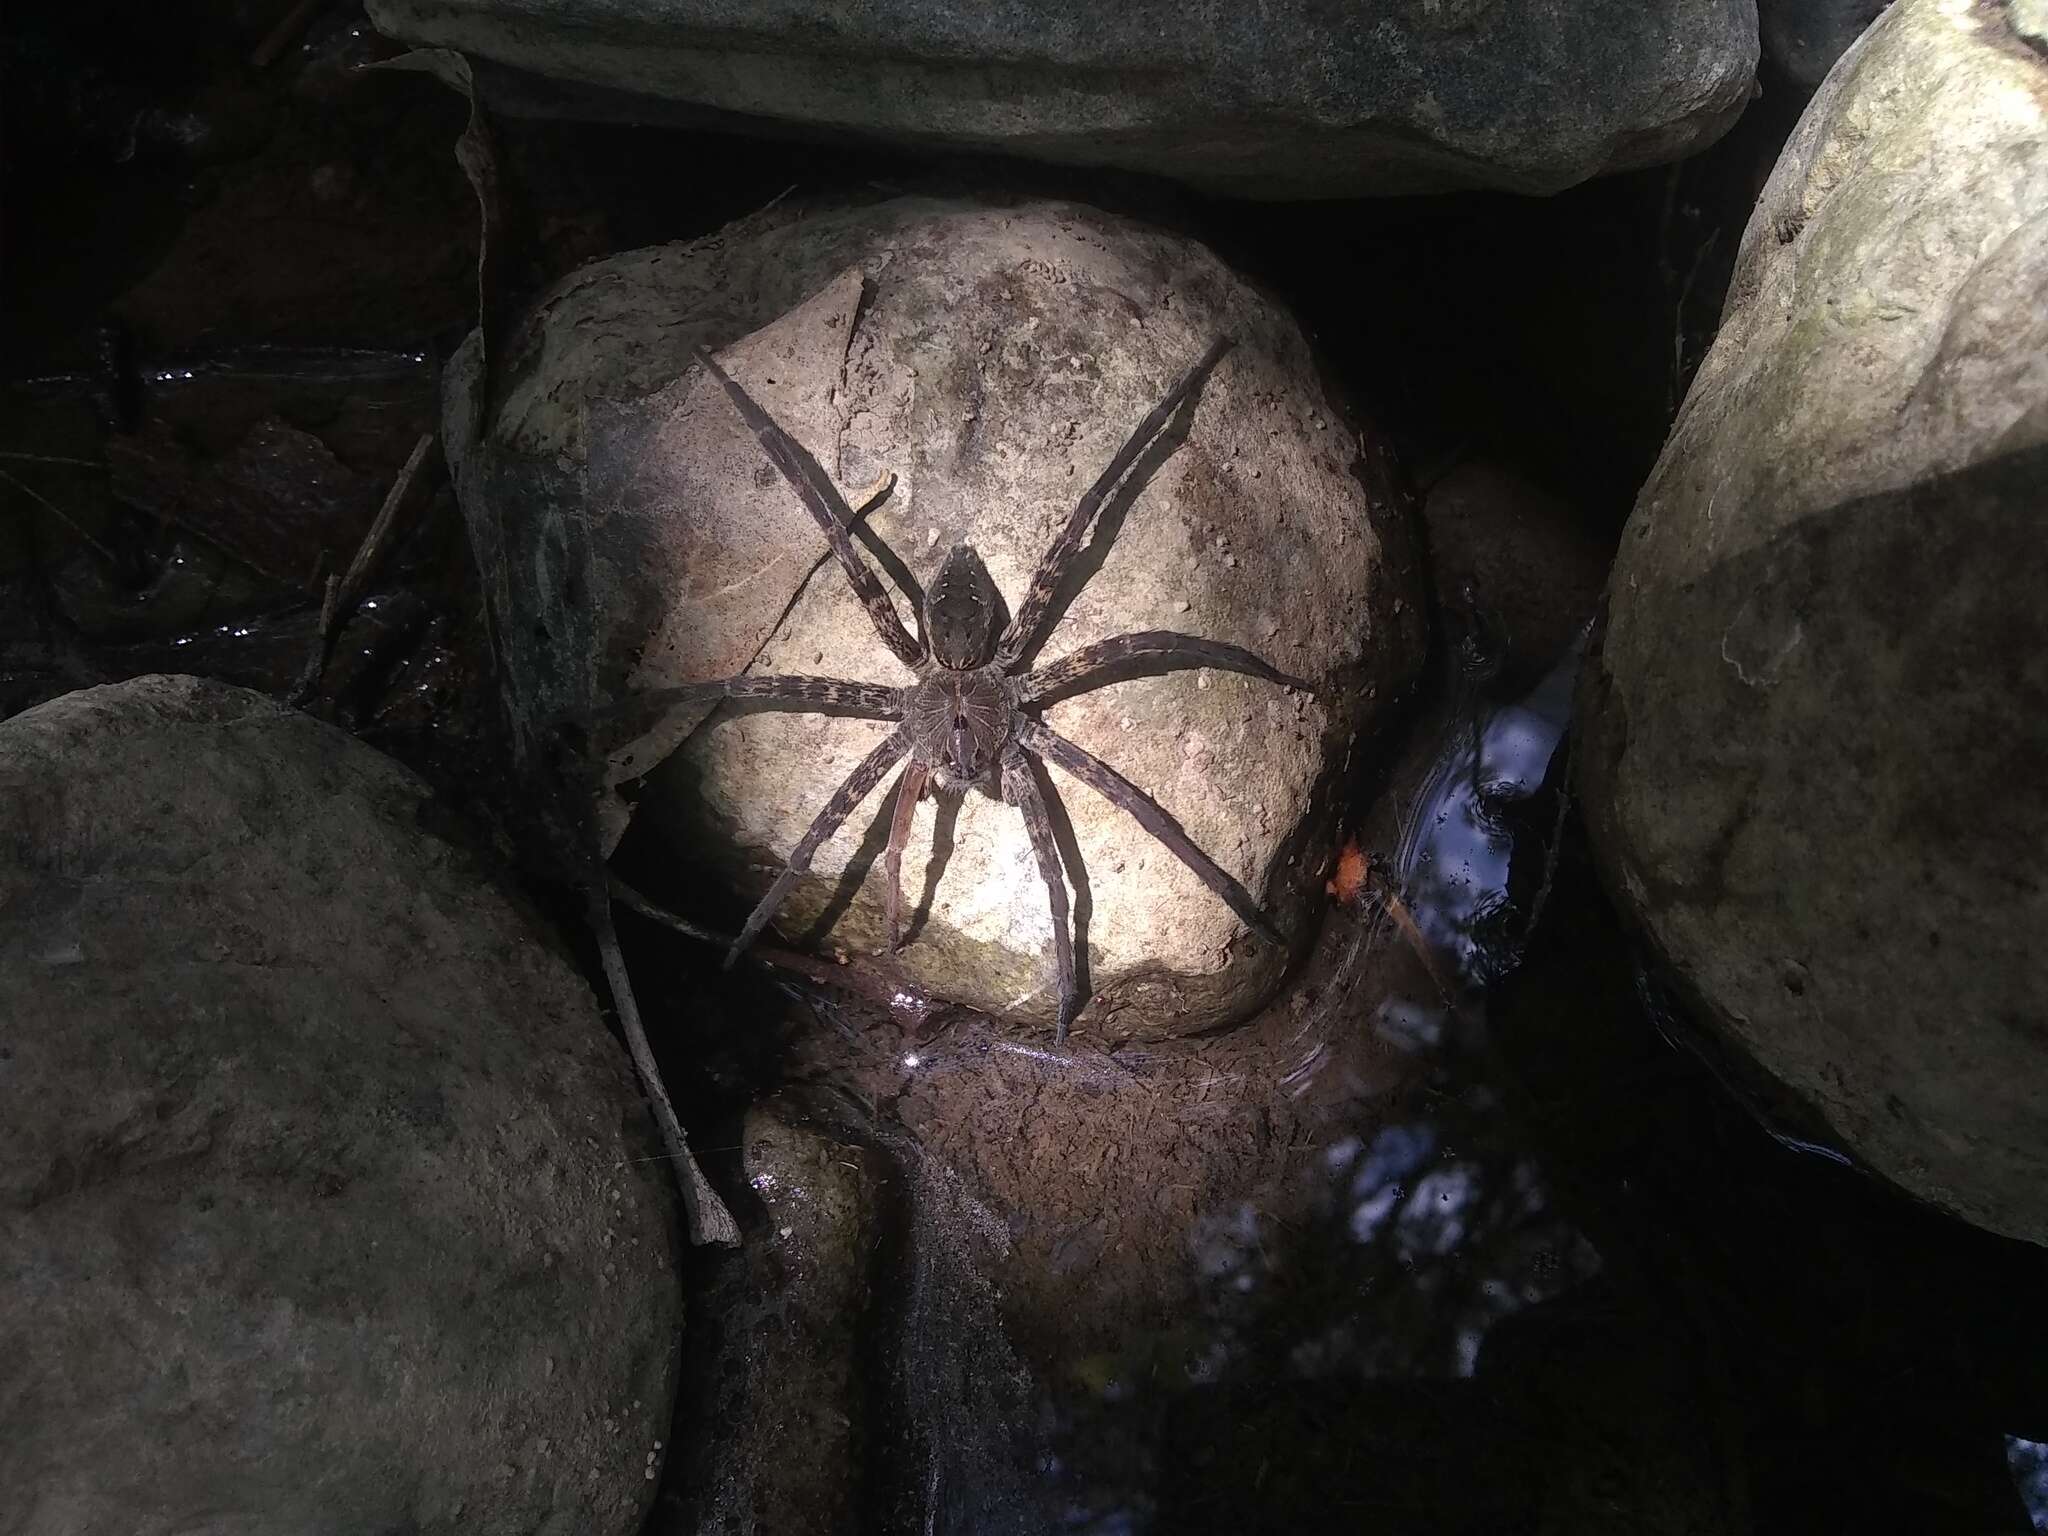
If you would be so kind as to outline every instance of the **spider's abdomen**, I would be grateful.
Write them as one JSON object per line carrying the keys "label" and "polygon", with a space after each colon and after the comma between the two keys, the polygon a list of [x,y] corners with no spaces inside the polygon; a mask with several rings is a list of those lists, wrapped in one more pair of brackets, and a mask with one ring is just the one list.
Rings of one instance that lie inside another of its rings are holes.
{"label": "spider's abdomen", "polygon": [[997,639],[999,597],[982,561],[970,545],[954,545],[926,590],[924,601],[924,626],[932,660],[948,670],[969,671],[990,661]]}
{"label": "spider's abdomen", "polygon": [[957,788],[979,782],[989,776],[1010,736],[1012,710],[1008,679],[997,667],[961,672],[935,670],[909,691],[906,714],[914,754],[929,767],[942,788]]}

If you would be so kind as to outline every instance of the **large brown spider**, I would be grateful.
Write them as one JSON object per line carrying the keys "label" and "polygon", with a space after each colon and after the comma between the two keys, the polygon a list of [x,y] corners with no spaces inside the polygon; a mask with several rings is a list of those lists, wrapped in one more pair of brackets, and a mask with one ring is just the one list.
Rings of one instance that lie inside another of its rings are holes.
{"label": "large brown spider", "polygon": [[1047,727],[1032,708],[1117,680],[1118,670],[1143,661],[1148,671],[1210,666],[1251,674],[1286,686],[1307,688],[1241,647],[1167,631],[1134,632],[1098,641],[1041,668],[1014,672],[1044,623],[1055,595],[1102,504],[1232,344],[1220,337],[1141,423],[1079,503],[1041,560],[1016,615],[998,636],[999,597],[981,559],[967,543],[952,547],[922,598],[922,644],[904,628],[890,599],[851,542],[854,515],[821,467],[702,348],[697,352],[824,533],[882,640],[917,676],[907,688],[805,676],[751,675],[658,690],[628,700],[625,708],[655,706],[719,696],[808,702],[837,713],[901,723],[846,777],[805,833],[727,952],[728,967],[765,928],[819,848],[901,759],[909,759],[896,783],[886,852],[887,916],[891,951],[900,947],[901,861],[916,804],[931,789],[960,790],[995,779],[1001,797],[1021,811],[1051,905],[1059,992],[1057,1035],[1062,1041],[1079,1008],[1064,870],[1043,798],[1025,754],[1055,763],[1122,809],[1206,884],[1257,934],[1278,945],[1282,937],[1246,890],[1202,851],[1169,813],[1107,765]]}

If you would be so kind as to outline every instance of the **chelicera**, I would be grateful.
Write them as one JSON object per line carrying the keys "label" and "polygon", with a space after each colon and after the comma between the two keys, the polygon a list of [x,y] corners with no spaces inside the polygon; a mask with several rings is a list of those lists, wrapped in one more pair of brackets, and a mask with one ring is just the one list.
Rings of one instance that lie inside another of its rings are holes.
{"label": "chelicera", "polygon": [[1214,891],[1255,934],[1278,945],[1282,937],[1243,886],[1200,849],[1171,815],[1108,765],[1048,727],[1036,712],[1046,703],[1116,681],[1138,664],[1147,672],[1214,666],[1306,690],[1251,651],[1226,643],[1168,631],[1133,632],[1102,640],[1036,669],[1018,670],[1047,622],[1055,598],[1103,504],[1230,348],[1228,337],[1215,342],[1140,423],[1077,505],[1045,554],[1011,620],[999,629],[1001,602],[980,556],[964,542],[949,551],[922,598],[920,640],[904,627],[892,602],[851,541],[854,513],[818,464],[701,348],[697,353],[822,530],[883,643],[917,675],[906,688],[809,676],[749,675],[658,690],[627,701],[630,708],[717,697],[773,699],[894,723],[898,726],[854,768],[813,821],[727,951],[728,966],[759,936],[810,864],[817,850],[899,762],[885,859],[887,924],[892,952],[901,944],[901,863],[916,804],[929,792],[989,787],[1022,814],[1051,908],[1059,997],[1057,1032],[1062,1041],[1080,1007],[1064,868],[1031,756],[1055,764],[1118,806]]}

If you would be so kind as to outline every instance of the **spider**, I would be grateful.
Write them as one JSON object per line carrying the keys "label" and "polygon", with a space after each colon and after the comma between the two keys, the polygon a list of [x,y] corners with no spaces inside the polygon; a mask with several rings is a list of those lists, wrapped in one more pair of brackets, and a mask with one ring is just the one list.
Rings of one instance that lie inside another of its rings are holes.
{"label": "spider", "polygon": [[655,690],[626,701],[621,710],[718,697],[781,700],[898,724],[852,771],[807,829],[725,955],[728,968],[765,929],[821,846],[900,761],[885,855],[887,923],[891,953],[901,948],[901,863],[916,804],[929,792],[991,787],[1021,812],[1051,909],[1059,998],[1055,1038],[1063,1042],[1080,1007],[1064,871],[1044,799],[1026,758],[1032,755],[1057,765],[1123,810],[1218,895],[1253,932],[1277,945],[1283,938],[1247,891],[1198,847],[1170,814],[1111,767],[1049,728],[1035,711],[1046,702],[1118,681],[1118,669],[1140,661],[1157,671],[1206,666],[1238,671],[1289,687],[1309,689],[1248,650],[1227,643],[1166,631],[1131,632],[1089,644],[1046,666],[1020,671],[1018,666],[1045,627],[1054,597],[1104,502],[1232,345],[1220,337],[1139,424],[1076,507],[1043,557],[1015,614],[999,634],[1000,599],[980,556],[965,542],[951,548],[922,598],[922,642],[904,629],[894,605],[851,541],[854,513],[814,459],[701,347],[695,357],[716,380],[822,531],[884,644],[917,675],[906,688],[809,676],[749,675]]}

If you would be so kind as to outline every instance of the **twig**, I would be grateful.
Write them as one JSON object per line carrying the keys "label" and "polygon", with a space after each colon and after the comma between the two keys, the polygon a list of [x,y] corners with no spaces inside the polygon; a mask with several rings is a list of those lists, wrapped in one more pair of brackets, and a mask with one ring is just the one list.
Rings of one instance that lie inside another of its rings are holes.
{"label": "twig", "polygon": [[1557,790],[1558,801],[1540,883],[1529,905],[1528,919],[1524,926],[1520,947],[1526,953],[1552,889],[1559,861],[1565,824],[1571,801],[1578,735],[1576,731],[1568,731],[1565,744],[1566,759]]}
{"label": "twig", "polygon": [[607,980],[636,1071],[652,1107],[677,1178],[688,1237],[696,1245],[738,1246],[741,1238],[737,1223],[706,1179],[693,1157],[649,1045],[619,945],[606,892],[599,888],[591,893],[590,916]]}
{"label": "twig", "polygon": [[611,897],[637,913],[686,936],[716,946],[728,946],[734,937],[691,922],[654,904],[617,877],[611,877],[608,882]]}
{"label": "twig", "polygon": [[0,450],[0,459],[88,468],[105,472],[107,465],[102,461],[70,456],[35,453],[15,450]]}
{"label": "twig", "polygon": [[397,476],[347,570],[338,582],[330,575],[325,589],[320,623],[307,661],[286,700],[293,707],[302,706],[318,686],[338,628],[350,618],[369,574],[381,554],[396,519],[396,515],[416,480],[434,439],[433,432],[423,433]]}
{"label": "twig", "polygon": [[343,577],[341,595],[341,603],[352,604],[357,597],[390,532],[400,506],[415,480],[434,441],[434,433],[430,431],[421,435],[395,480],[370,529]]}
{"label": "twig", "polygon": [[111,564],[119,566],[120,562],[114,552],[88,532],[74,518],[33,488],[6,471],[0,469],[0,480],[4,480],[38,503],[67,527],[84,543]]}
{"label": "twig", "polygon": [[325,5],[327,0],[300,0],[279,21],[250,54],[250,65],[259,71],[270,67],[297,38],[304,33],[314,18]]}
{"label": "twig", "polygon": [[[924,1012],[931,1007],[931,1000],[900,979],[851,966],[835,964],[774,945],[757,942],[746,951],[747,956],[763,964],[803,976],[815,982],[844,989],[890,1009],[893,1014]],[[617,877],[610,877],[609,888],[613,899],[635,912],[684,936],[721,948],[730,947],[735,936],[701,926],[656,905]]]}
{"label": "twig", "polygon": [[1439,967],[1433,947],[1421,930],[1409,907],[1391,883],[1381,882],[1379,891],[1386,914],[1421,964],[1430,981],[1435,985],[1446,1005],[1454,1011],[1457,1007],[1457,995]]}

